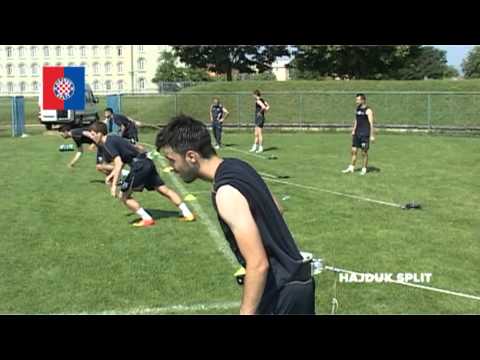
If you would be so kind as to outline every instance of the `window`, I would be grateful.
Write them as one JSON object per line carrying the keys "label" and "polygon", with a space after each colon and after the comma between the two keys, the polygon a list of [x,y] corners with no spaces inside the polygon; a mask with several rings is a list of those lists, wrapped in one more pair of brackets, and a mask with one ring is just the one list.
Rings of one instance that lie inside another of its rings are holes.
{"label": "window", "polygon": [[87,56],[86,55],[86,48],[85,46],[81,46],[80,49],[80,55],[83,57]]}
{"label": "window", "polygon": [[74,48],[73,46],[69,46],[68,49],[68,56],[74,56]]}
{"label": "window", "polygon": [[92,49],[93,56],[98,56],[98,46],[93,46]]}
{"label": "window", "polygon": [[111,64],[110,62],[106,62],[104,68],[105,68],[105,72],[106,74],[110,74],[111,72]]}
{"label": "window", "polygon": [[61,55],[61,46],[57,46],[56,48],[55,46],[55,53],[57,57],[60,57]]}
{"label": "window", "polygon": [[93,89],[95,90],[99,90],[99,81],[97,80],[96,79],[93,83]]}
{"label": "window", "polygon": [[99,72],[99,65],[98,63],[94,63],[93,66],[93,72],[94,74],[98,74]]}
{"label": "window", "polygon": [[43,53],[45,57],[48,57],[49,55],[49,48],[50,47],[46,46],[43,48]]}
{"label": "window", "polygon": [[19,64],[19,74],[22,76],[26,75],[25,74],[25,65],[23,64]]}
{"label": "window", "polygon": [[123,56],[123,48],[122,46],[118,46],[117,49],[117,55],[119,56]]}
{"label": "window", "polygon": [[141,90],[145,89],[145,79],[141,78],[139,80],[139,89]]}
{"label": "window", "polygon": [[36,64],[32,64],[31,67],[31,71],[32,75],[38,75],[38,65]]}
{"label": "window", "polygon": [[108,79],[105,83],[105,89],[109,91],[110,89],[111,91],[111,81],[109,80]]}
{"label": "window", "polygon": [[61,62],[57,62],[55,66],[62,66],[62,63]]}
{"label": "window", "polygon": [[44,67],[49,66],[49,63],[47,62],[46,61],[43,65]]}
{"label": "window", "polygon": [[25,48],[22,46],[21,45],[18,49],[18,56],[20,57],[24,57],[25,55]]}
{"label": "window", "polygon": [[69,67],[75,66],[75,63],[71,62],[69,63],[68,64]]}
{"label": "window", "polygon": [[12,82],[8,82],[7,87],[7,91],[8,93],[12,93],[14,89],[13,83]]}
{"label": "window", "polygon": [[12,64],[8,64],[7,63],[6,68],[7,75],[13,75],[13,66]]}
{"label": "window", "polygon": [[21,82],[20,85],[20,92],[22,93],[26,91],[26,84],[25,82]]}
{"label": "window", "polygon": [[111,47],[109,46],[105,46],[104,50],[105,54],[105,56],[110,56],[111,54]]}
{"label": "window", "polygon": [[117,89],[119,90],[123,90],[123,80],[119,80],[118,82],[117,80]]}
{"label": "window", "polygon": [[6,47],[6,56],[9,58],[13,56],[13,48],[11,47]]}
{"label": "window", "polygon": [[118,63],[117,64],[117,72],[119,73],[123,73],[123,64],[124,63],[120,62]]}
{"label": "window", "polygon": [[35,57],[37,56],[37,52],[38,48],[36,46],[32,46],[30,49],[31,53],[31,57]]}
{"label": "window", "polygon": [[39,82],[36,81],[32,82],[32,89],[33,91],[37,91],[39,90],[38,83]]}
{"label": "window", "polygon": [[144,45],[138,45],[138,51],[141,53],[145,52],[144,51]]}
{"label": "window", "polygon": [[145,60],[144,58],[140,58],[138,61],[138,69],[140,70],[144,70],[145,66]]}

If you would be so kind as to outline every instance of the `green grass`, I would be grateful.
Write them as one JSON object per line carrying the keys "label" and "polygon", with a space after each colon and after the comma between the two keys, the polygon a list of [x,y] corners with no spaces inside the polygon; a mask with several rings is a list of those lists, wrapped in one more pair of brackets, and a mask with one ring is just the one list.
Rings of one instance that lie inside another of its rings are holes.
{"label": "green grass", "polygon": [[[156,209],[157,223],[153,228],[135,229],[128,224],[135,218],[117,201],[112,199],[94,168],[94,153],[89,152],[73,171],[65,166],[74,153],[60,153],[57,149],[64,139],[54,136],[35,135],[25,139],[0,138],[0,159],[3,164],[0,249],[0,313],[96,313],[107,311],[125,313],[134,309],[167,308],[172,306],[239,302],[242,289],[236,285],[233,276],[236,269],[220,251],[202,219],[194,223],[181,223],[174,217],[176,209],[155,193],[140,193],[138,198],[146,209]],[[328,264],[361,272],[433,272],[431,286],[480,296],[479,203],[477,153],[479,138],[414,135],[380,135],[371,152],[371,166],[381,169],[366,176],[341,174],[349,159],[350,136],[343,134],[278,134],[266,132],[265,146],[278,148],[265,152],[277,156],[278,160],[267,160],[224,148],[221,155],[244,158],[259,171],[291,177],[285,181],[397,203],[419,201],[425,209],[408,211],[272,182],[267,182],[277,198],[290,197],[282,203],[286,210],[285,218],[301,249],[324,258]],[[353,284],[337,283],[338,314],[453,314],[480,313],[480,302],[391,284]],[[317,276],[316,304],[318,314],[329,314],[335,275],[325,272]],[[196,192],[198,202],[219,231],[209,194],[210,184],[198,181],[185,186],[189,192]],[[225,142],[244,152],[251,146],[251,133],[225,133]],[[165,313],[237,313],[238,307],[229,309],[188,311],[164,310]],[[154,132],[142,132],[140,140],[153,143]],[[160,173],[169,186],[175,187],[169,175]]]}
{"label": "green grass", "polygon": [[[392,91],[396,92],[415,91],[433,92],[448,91],[455,94],[436,94],[431,96],[431,124],[435,126],[463,126],[476,127],[480,126],[480,95],[459,94],[463,92],[479,91],[480,80],[464,80],[460,81],[442,80],[429,80],[427,81],[255,81],[217,82],[205,83],[185,89],[174,96],[170,95],[160,96],[136,96],[126,95],[122,97],[122,112],[147,124],[163,124],[176,113],[183,112],[207,121],[209,117],[209,108],[213,96],[219,95],[222,102],[231,113],[228,121],[233,124],[249,124],[253,122],[253,100],[250,92],[257,88],[263,91],[271,106],[271,110],[267,115],[267,123],[293,123],[316,124],[320,123],[351,124],[353,119],[354,100],[353,93],[364,92],[368,95],[368,101],[375,111],[377,123],[387,125],[429,125],[428,98],[426,94],[369,94],[369,92]],[[37,116],[38,108],[36,98],[26,98],[25,114],[27,124],[38,124]],[[0,125],[10,125],[10,98],[4,97],[0,99]],[[343,94],[311,94],[312,91],[344,91],[349,93]],[[106,106],[106,97],[100,97],[99,111]],[[297,92],[290,94],[282,94],[278,92]]]}

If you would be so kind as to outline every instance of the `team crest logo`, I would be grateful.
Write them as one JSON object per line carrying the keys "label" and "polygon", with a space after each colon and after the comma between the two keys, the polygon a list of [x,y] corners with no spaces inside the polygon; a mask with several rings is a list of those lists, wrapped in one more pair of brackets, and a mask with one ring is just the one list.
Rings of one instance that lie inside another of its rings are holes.
{"label": "team crest logo", "polygon": [[54,93],[57,98],[61,100],[67,100],[73,96],[75,92],[75,86],[73,82],[69,79],[67,78],[59,78],[59,79],[55,81],[53,89],[54,89]]}

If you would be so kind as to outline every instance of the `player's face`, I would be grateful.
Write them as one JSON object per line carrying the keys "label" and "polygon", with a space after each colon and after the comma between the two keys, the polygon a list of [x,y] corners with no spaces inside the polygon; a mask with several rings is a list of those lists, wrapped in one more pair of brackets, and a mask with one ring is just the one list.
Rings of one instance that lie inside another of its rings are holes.
{"label": "player's face", "polygon": [[88,131],[90,132],[91,138],[94,142],[98,144],[98,142],[99,144],[102,136],[102,133],[98,132],[98,133],[92,130]]}
{"label": "player's face", "polygon": [[356,97],[356,104],[358,105],[362,105],[364,104],[364,100],[360,97]]}
{"label": "player's face", "polygon": [[218,99],[214,99],[213,102],[214,105],[218,105],[219,101]]}
{"label": "player's face", "polygon": [[110,111],[105,111],[104,114],[105,118],[108,119],[112,116],[112,113],[108,112]]}
{"label": "player's face", "polygon": [[196,180],[199,176],[199,165],[194,152],[190,151],[183,156],[177,153],[172,149],[168,147],[164,149],[164,154],[171,166],[177,174],[179,174],[183,181],[187,183],[190,183]]}

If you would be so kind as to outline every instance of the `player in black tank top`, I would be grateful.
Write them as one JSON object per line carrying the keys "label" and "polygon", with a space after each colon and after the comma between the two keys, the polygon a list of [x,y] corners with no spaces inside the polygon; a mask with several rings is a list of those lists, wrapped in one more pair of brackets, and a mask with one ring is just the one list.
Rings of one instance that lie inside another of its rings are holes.
{"label": "player in black tank top", "polygon": [[210,107],[210,119],[212,127],[212,130],[216,143],[214,148],[219,149],[222,145],[221,138],[222,140],[223,121],[228,117],[229,113],[227,109],[220,103],[218,98],[216,96],[213,100],[213,104]]}
{"label": "player in black tank top", "polygon": [[361,175],[365,175],[367,173],[368,165],[368,153],[370,141],[375,142],[373,123],[373,112],[371,108],[366,105],[366,96],[363,94],[357,94],[356,99],[357,108],[356,109],[355,118],[352,133],[352,156],[351,163],[346,169],[341,172],[346,173],[354,173],[358,149],[361,148],[363,157],[363,166],[361,171]]}
{"label": "player in black tank top", "polygon": [[249,152],[254,152],[259,153],[263,152],[263,132],[262,130],[264,126],[265,120],[265,112],[269,110],[270,108],[269,104],[262,98],[259,90],[255,90],[253,94],[255,101],[255,118],[254,120],[255,124],[254,143]]}
{"label": "player in black tank top", "polygon": [[240,314],[315,314],[315,284],[311,274],[311,264],[304,260],[295,242],[281,213],[281,208],[261,177],[249,164],[237,159],[223,159],[218,157],[211,144],[209,132],[203,123],[186,116],[177,116],[165,128],[158,133],[156,142],[157,150],[162,150],[173,168],[185,182],[189,183],[199,178],[213,183],[212,202],[227,241],[240,264],[245,268],[244,288]]}

